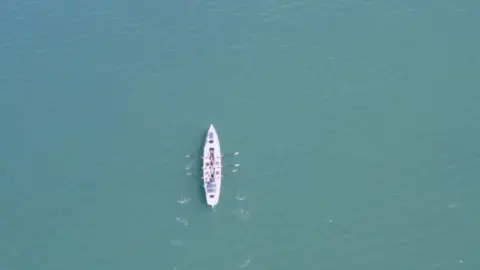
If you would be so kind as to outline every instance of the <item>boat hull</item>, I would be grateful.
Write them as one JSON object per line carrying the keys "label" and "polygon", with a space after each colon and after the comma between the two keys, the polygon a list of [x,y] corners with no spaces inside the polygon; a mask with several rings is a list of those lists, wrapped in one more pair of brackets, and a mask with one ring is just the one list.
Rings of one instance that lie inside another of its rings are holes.
{"label": "boat hull", "polygon": [[203,181],[207,204],[213,207],[217,205],[219,201],[220,197],[221,186],[222,180],[222,159],[219,138],[217,133],[213,125],[211,125],[207,133],[204,147],[203,160]]}

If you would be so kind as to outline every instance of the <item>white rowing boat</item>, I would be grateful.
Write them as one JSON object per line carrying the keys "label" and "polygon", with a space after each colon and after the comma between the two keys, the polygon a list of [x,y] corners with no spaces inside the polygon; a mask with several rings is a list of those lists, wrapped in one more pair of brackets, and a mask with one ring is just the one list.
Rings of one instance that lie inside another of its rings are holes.
{"label": "white rowing boat", "polygon": [[217,205],[219,201],[221,187],[222,175],[222,158],[219,139],[216,131],[213,125],[210,125],[207,135],[204,147],[203,162],[203,178],[207,204],[213,207]]}

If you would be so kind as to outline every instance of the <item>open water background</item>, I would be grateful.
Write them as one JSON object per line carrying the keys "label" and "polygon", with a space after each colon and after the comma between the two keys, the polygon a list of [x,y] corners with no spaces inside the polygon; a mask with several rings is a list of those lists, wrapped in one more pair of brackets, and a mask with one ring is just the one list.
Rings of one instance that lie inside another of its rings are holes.
{"label": "open water background", "polygon": [[[179,1],[167,0],[111,1],[1,0],[0,11],[0,270],[85,270],[250,269],[267,270],[300,269],[431,270],[480,269],[480,123],[480,2],[472,0],[404,1],[392,0],[305,0]],[[241,164],[236,173],[226,166],[221,201],[214,212],[205,205],[198,176],[198,159],[184,157],[198,153],[206,130],[211,123],[217,127],[225,154],[239,151],[241,155],[225,158],[226,165]]]}

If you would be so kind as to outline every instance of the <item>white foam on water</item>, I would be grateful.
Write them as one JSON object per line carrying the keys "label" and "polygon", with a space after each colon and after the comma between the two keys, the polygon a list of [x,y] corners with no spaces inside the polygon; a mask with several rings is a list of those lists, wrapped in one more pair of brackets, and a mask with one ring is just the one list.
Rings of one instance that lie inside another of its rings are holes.
{"label": "white foam on water", "polygon": [[236,199],[240,201],[244,201],[247,197],[248,196],[242,196],[238,195],[237,194]]}
{"label": "white foam on water", "polygon": [[175,240],[171,240],[170,243],[172,246],[183,246],[183,241],[180,239],[173,239]]}
{"label": "white foam on water", "polygon": [[188,223],[187,219],[182,218],[178,217],[176,217],[176,221],[184,225],[185,226],[189,225],[188,224]]}
{"label": "white foam on water", "polygon": [[245,260],[243,263],[242,263],[236,266],[239,268],[244,268],[248,267],[248,266],[250,263],[251,262],[250,259]]}
{"label": "white foam on water", "polygon": [[448,205],[449,208],[454,208],[458,207],[458,203],[454,202]]}
{"label": "white foam on water", "polygon": [[189,202],[190,200],[190,198],[183,196],[178,200],[176,202],[179,204],[185,204]]}
{"label": "white foam on water", "polygon": [[238,215],[240,215],[238,216],[242,219],[248,219],[250,218],[250,214],[247,210],[246,212],[243,208],[241,208],[238,210],[234,212]]}

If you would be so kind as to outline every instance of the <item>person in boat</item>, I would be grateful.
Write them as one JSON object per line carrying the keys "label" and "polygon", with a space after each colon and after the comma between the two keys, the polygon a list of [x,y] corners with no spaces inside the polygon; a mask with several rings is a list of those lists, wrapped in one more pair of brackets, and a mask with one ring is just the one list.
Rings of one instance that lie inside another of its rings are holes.
{"label": "person in boat", "polygon": [[212,167],[214,163],[214,158],[215,157],[211,156],[210,157],[209,165]]}
{"label": "person in boat", "polygon": [[213,183],[215,179],[214,178],[214,174],[212,173],[209,178],[209,182],[208,180],[209,183]]}

